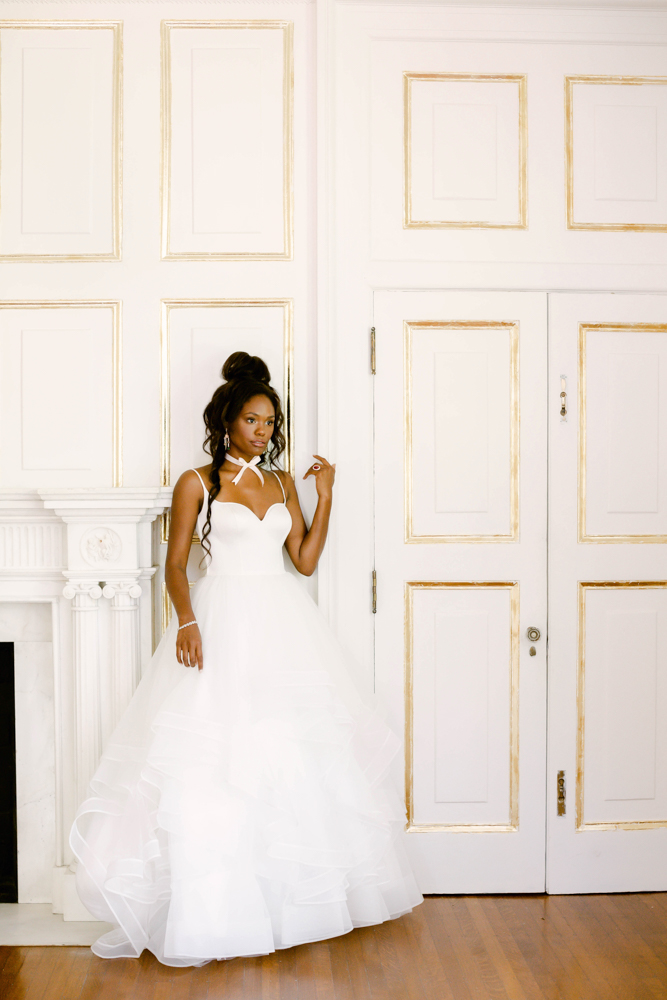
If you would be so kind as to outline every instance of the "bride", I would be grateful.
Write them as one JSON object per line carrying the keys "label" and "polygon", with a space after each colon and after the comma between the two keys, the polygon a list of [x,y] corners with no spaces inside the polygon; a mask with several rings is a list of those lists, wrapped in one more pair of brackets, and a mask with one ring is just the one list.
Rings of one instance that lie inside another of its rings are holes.
{"label": "bride", "polygon": [[[284,447],[282,408],[263,360],[238,351],[224,362],[223,379],[204,413],[210,465],[181,474],[173,494],[165,581],[178,618],[167,629],[133,698],[111,738],[72,827],[70,842],[77,860],[77,887],[82,901],[93,916],[116,925],[92,946],[100,957],[138,957],[147,948],[166,966],[192,966],[237,956],[255,956],[338,935],[400,916],[422,901],[403,852],[404,806],[391,784],[388,767],[399,746],[397,738],[360,698],[348,671],[354,668],[305,590],[283,565],[283,545],[299,573],[312,575],[325,544],[336,468],[319,455],[304,477],[314,477],[319,500],[312,524],[307,530],[292,477],[275,467]],[[207,571],[191,592],[185,571],[194,530],[201,540]]]}

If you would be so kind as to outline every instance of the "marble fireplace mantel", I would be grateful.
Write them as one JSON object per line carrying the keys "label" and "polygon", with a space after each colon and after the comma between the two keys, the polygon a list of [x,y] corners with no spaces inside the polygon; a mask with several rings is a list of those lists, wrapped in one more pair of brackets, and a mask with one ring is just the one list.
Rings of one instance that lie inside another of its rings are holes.
{"label": "marble fireplace mantel", "polygon": [[68,832],[102,748],[133,693],[152,651],[152,579],[155,573],[151,524],[171,503],[171,488],[48,488],[36,490],[0,489],[0,602],[51,604],[55,737],[55,830],[53,912],[63,914],[65,920],[91,919],[76,898]]}

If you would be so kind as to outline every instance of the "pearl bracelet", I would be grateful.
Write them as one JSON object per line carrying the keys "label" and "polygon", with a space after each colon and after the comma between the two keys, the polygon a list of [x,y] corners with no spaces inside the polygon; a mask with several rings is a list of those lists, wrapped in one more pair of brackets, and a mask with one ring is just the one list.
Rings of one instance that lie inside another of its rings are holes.
{"label": "pearl bracelet", "polygon": [[179,631],[184,628],[194,624],[197,624],[196,620],[194,620],[179,626],[178,631],[179,629]]}

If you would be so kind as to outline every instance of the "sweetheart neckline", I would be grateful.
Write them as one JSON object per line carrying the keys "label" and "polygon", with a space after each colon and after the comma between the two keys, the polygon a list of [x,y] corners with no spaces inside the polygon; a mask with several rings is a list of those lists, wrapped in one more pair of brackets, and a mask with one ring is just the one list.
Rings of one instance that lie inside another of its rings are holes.
{"label": "sweetheart neckline", "polygon": [[268,514],[273,508],[278,506],[282,507],[286,507],[286,502],[276,502],[268,507],[263,517],[261,518],[247,505],[232,501],[221,501],[215,500],[213,502],[223,505],[232,505],[241,507],[247,510],[256,518],[259,523],[263,523],[265,521]]}

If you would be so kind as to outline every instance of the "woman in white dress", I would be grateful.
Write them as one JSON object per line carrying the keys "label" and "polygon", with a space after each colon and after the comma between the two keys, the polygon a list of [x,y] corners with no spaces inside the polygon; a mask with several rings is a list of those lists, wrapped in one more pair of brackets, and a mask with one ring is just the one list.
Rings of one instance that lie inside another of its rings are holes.
{"label": "woman in white dress", "polygon": [[[222,366],[224,380],[204,412],[211,465],[183,473],[174,489],[166,570],[167,585],[176,613],[105,751],[72,827],[70,842],[77,860],[77,888],[91,914],[116,926],[92,946],[100,957],[137,957],[147,947],[164,965],[189,966],[237,956],[254,956],[337,935],[400,916],[422,901],[400,843],[406,814],[388,771],[400,741],[360,697],[350,676],[351,663],[306,591],[284,567],[283,544],[298,572],[312,575],[325,543],[336,467],[319,456],[303,478],[315,478],[319,502],[310,529],[306,527],[292,477],[273,466],[284,448],[282,409],[263,360],[237,351]],[[194,529],[202,540],[207,571],[191,591],[185,571]]]}

